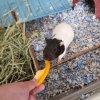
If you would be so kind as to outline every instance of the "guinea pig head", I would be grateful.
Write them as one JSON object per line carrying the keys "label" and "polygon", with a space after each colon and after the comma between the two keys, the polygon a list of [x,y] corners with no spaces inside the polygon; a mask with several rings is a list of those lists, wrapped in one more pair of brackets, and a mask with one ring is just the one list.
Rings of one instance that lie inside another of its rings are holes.
{"label": "guinea pig head", "polygon": [[45,60],[49,60],[49,61],[53,60],[59,56],[59,55],[63,53],[65,48],[64,45],[61,44],[62,40],[60,40],[53,38],[55,39],[46,39],[46,44],[47,44],[43,51],[43,56]]}

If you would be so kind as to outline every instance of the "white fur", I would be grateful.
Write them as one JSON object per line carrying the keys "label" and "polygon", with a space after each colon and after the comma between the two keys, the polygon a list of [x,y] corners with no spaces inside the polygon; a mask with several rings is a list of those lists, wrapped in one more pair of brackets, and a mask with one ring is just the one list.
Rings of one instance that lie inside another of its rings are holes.
{"label": "white fur", "polygon": [[64,44],[65,48],[64,52],[57,58],[60,60],[65,56],[67,48],[72,41],[74,37],[74,32],[71,26],[68,24],[64,22],[63,22],[59,24],[54,28],[53,32],[53,36],[55,36],[52,38],[55,38],[59,40],[63,40],[62,41],[61,45]]}

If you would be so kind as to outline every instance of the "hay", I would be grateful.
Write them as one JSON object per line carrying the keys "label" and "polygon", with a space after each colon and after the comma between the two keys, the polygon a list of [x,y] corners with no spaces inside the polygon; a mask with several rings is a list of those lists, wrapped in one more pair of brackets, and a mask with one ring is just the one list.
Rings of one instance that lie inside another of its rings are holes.
{"label": "hay", "polygon": [[29,55],[27,49],[28,51],[28,47],[29,47],[27,43],[29,42],[25,40],[25,37],[23,37],[23,32],[22,34],[14,24],[12,27],[8,27],[5,31],[5,29],[0,29],[0,84],[10,83],[16,81],[20,81],[31,80],[33,78],[34,74],[33,70],[32,69],[31,63],[31,59]]}

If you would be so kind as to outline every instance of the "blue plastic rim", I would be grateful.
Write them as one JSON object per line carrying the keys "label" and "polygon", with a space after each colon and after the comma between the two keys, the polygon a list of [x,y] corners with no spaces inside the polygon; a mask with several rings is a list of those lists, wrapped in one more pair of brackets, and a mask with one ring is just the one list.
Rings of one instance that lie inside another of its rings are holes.
{"label": "blue plastic rim", "polygon": [[39,18],[53,14],[60,12],[66,11],[66,10],[70,9],[70,5],[67,0],[1,0],[2,3],[0,3],[0,27],[3,23],[4,25],[4,21],[7,21],[5,22],[7,26],[8,25],[13,23],[13,21],[14,21],[10,12],[13,10],[17,13],[18,17],[22,22],[25,21],[30,21],[34,19]]}

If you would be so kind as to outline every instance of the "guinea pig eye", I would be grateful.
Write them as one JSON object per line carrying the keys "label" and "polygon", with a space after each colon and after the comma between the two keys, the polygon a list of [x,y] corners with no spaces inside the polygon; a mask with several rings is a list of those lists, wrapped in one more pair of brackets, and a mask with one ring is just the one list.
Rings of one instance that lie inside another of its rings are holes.
{"label": "guinea pig eye", "polygon": [[57,50],[57,48],[54,48],[53,51],[56,52]]}

